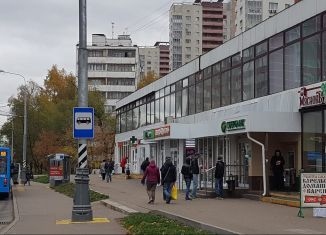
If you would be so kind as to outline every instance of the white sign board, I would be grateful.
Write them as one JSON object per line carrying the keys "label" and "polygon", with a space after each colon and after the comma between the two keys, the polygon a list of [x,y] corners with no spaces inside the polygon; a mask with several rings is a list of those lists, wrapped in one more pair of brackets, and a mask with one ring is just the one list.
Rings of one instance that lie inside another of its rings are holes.
{"label": "white sign board", "polygon": [[326,173],[302,173],[301,176],[301,207],[319,208],[323,207],[326,208]]}

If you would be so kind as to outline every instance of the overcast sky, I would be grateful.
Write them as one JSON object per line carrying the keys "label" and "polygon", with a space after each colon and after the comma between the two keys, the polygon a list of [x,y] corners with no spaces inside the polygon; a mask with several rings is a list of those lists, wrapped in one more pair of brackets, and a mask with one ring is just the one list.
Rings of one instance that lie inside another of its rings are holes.
{"label": "overcast sky", "polygon": [[[57,64],[60,68],[64,68],[69,72],[75,73],[76,61],[76,53],[75,46],[78,41],[78,0],[0,0],[0,70],[4,70],[21,74],[27,78],[42,84],[48,70],[53,64]],[[87,5],[88,27],[88,43],[90,43],[91,33],[101,33],[105,34],[110,38],[112,34],[112,27],[111,22],[114,22],[114,35],[122,34],[126,32],[131,35],[133,44],[151,46],[157,41],[168,41],[168,10],[173,2],[180,2],[183,0],[88,0]],[[8,99],[11,95],[15,95],[18,87],[24,81],[17,77],[0,73],[0,115],[9,110],[1,106],[6,104]],[[0,117],[0,127],[5,119]]]}

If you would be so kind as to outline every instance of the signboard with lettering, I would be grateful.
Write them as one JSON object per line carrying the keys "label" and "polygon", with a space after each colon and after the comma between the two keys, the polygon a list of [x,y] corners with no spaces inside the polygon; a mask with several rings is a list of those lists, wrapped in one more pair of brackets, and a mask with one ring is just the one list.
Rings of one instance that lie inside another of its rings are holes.
{"label": "signboard with lettering", "polygon": [[326,83],[324,83],[320,86],[310,88],[302,87],[298,93],[299,93],[299,102],[300,108],[306,107],[310,107],[312,106],[325,104],[326,100],[325,98],[326,94]]}
{"label": "signboard with lettering", "polygon": [[303,207],[307,208],[308,207],[319,208],[323,207],[326,208],[326,173],[301,173],[301,205],[302,209]]}
{"label": "signboard with lettering", "polygon": [[247,120],[243,119],[238,119],[240,120],[227,121],[229,122],[224,121],[222,122],[221,127],[222,132],[225,133],[230,131],[234,131],[243,129],[247,128],[245,126],[245,121]]}
{"label": "signboard with lettering", "polygon": [[146,129],[143,133],[143,136],[144,140],[151,139],[159,138],[163,137],[170,136],[170,126],[166,126],[158,128],[147,130]]}

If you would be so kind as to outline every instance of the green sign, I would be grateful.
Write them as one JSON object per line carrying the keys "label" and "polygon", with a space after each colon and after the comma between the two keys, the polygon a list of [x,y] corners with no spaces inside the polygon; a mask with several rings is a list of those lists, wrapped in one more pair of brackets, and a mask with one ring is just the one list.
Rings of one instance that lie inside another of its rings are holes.
{"label": "green sign", "polygon": [[134,136],[133,135],[130,139],[131,144],[135,144],[137,140],[138,139]]}
{"label": "green sign", "polygon": [[153,129],[149,130],[145,130],[143,133],[143,136],[144,140],[149,139],[154,139],[155,137],[155,130]]}
{"label": "green sign", "polygon": [[244,129],[246,128],[245,125],[245,119],[239,119],[241,120],[228,121],[230,122],[223,121],[221,125],[221,129],[223,133],[226,133],[228,131],[232,131]]}

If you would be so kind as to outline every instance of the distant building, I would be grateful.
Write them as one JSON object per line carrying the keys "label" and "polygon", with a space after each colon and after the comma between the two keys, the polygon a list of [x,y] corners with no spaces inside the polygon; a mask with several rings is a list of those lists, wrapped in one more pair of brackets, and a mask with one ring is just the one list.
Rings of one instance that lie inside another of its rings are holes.
{"label": "distant building", "polygon": [[88,84],[89,90],[97,90],[101,92],[106,99],[105,106],[106,112],[111,112],[115,110],[115,105],[117,101],[127,96],[136,90],[136,85],[139,78],[138,59],[138,48],[132,45],[132,41],[129,35],[120,35],[115,39],[109,39],[103,34],[92,34],[92,44],[88,46]]}
{"label": "distant building", "polygon": [[223,42],[225,42],[231,39],[235,36],[236,27],[235,26],[236,14],[235,10],[236,6],[236,1],[234,0],[232,0],[226,3],[223,3],[223,17],[224,15],[223,22]]}
{"label": "distant building", "polygon": [[153,71],[158,77],[162,77],[169,73],[169,43],[167,42],[157,42],[152,46],[140,46],[139,49],[139,57],[140,75],[140,79],[144,78],[148,72]]}
{"label": "distant building", "polygon": [[235,34],[237,35],[246,30],[254,26],[264,20],[265,20],[295,3],[295,0],[240,0],[242,1],[231,0],[231,2],[236,2],[236,21],[235,19],[236,32]]}

